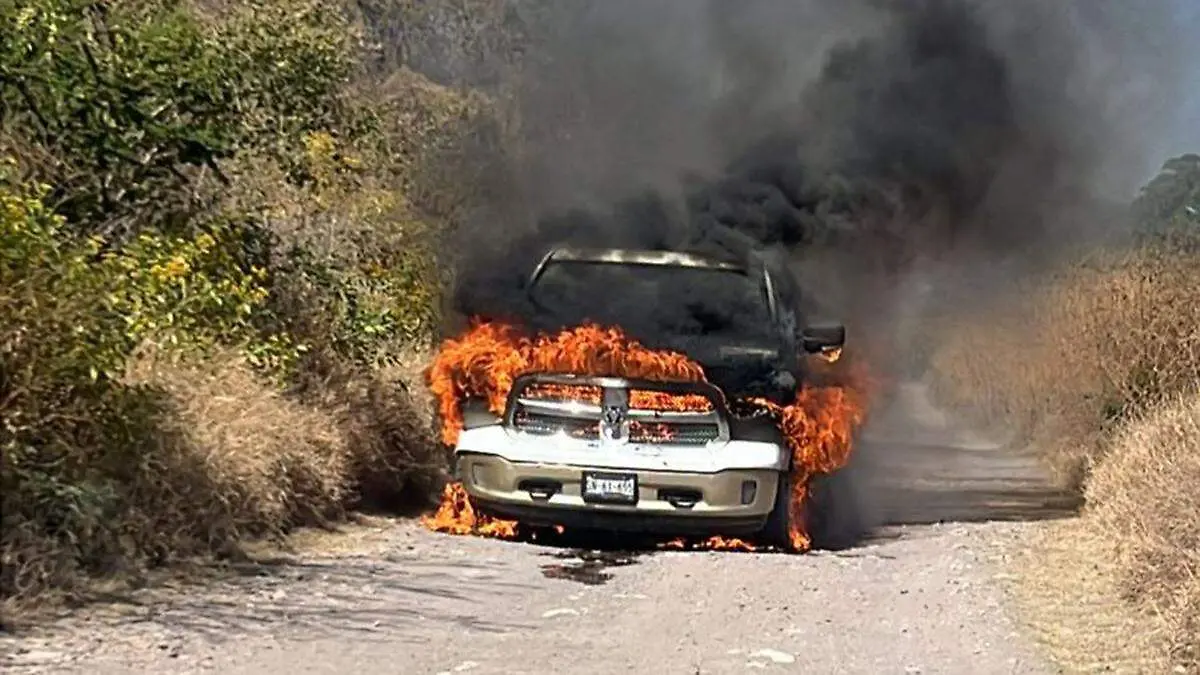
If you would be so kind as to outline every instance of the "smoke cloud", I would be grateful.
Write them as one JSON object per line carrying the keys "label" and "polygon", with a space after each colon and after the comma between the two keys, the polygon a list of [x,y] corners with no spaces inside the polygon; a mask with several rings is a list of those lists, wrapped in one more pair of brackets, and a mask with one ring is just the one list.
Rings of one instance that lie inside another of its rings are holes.
{"label": "smoke cloud", "polygon": [[1050,4],[1029,0],[992,4],[957,0],[806,2],[779,0],[676,2],[668,0],[608,0],[526,6],[534,40],[515,96],[518,125],[497,197],[459,232],[455,308],[467,315],[528,317],[522,283],[546,248],[559,244],[720,251],[752,246],[781,252],[816,301],[812,310],[846,317],[892,317],[912,279],[970,267],[989,283],[1018,266],[1113,227],[1112,204],[1126,201],[1146,173],[1148,138],[1180,109],[1189,45],[1168,2],[1128,4],[1115,0]]}

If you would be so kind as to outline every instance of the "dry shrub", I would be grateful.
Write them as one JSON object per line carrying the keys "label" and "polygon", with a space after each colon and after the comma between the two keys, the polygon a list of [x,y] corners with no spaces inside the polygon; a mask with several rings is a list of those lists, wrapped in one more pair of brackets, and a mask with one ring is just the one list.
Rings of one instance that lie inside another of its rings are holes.
{"label": "dry shrub", "polygon": [[[198,360],[145,352],[131,360],[122,408],[106,408],[129,438],[129,444],[107,449],[80,447],[75,450],[91,467],[94,479],[67,487],[80,495],[82,513],[67,520],[41,511],[41,519],[6,517],[3,540],[3,589],[18,605],[41,596],[45,590],[82,591],[88,578],[129,572],[198,555],[237,555],[246,541],[278,538],[300,525],[326,527],[345,516],[348,508],[425,506],[436,491],[445,460],[433,434],[430,400],[422,388],[410,393],[425,355],[414,350],[394,368],[351,375],[328,383],[306,401],[286,394],[256,373],[237,352],[224,352]],[[46,519],[60,523],[54,530],[46,529]]]}
{"label": "dry shrub", "polygon": [[[171,532],[182,526],[204,540],[201,549],[228,544],[249,536],[275,536],[298,524],[322,524],[340,516],[350,487],[347,477],[351,457],[333,414],[289,400],[253,371],[238,354],[221,354],[210,360],[186,362],[143,357],[135,360],[129,378],[155,387],[168,395],[174,413],[162,423],[169,435],[182,441],[153,454],[164,475],[150,476],[140,484],[129,486],[134,504],[152,505],[169,519],[176,514],[188,517],[184,522],[156,524],[155,532]],[[181,467],[204,475],[183,475]],[[204,493],[196,493],[196,484],[209,487]]]}
{"label": "dry shrub", "polygon": [[310,403],[333,414],[348,451],[348,478],[354,490],[348,505],[357,508],[389,510],[426,507],[439,488],[447,460],[434,432],[433,402],[423,383],[423,371],[429,355],[425,350],[409,349],[396,355],[396,365],[367,371],[355,371],[332,375],[319,385],[308,387]]}
{"label": "dry shrub", "polygon": [[1121,421],[1200,378],[1200,305],[1195,282],[1200,276],[1200,257],[1188,253],[1146,248],[1131,254],[1107,254],[1072,266],[1048,277],[1030,280],[997,305],[985,308],[974,315],[947,318],[940,332],[944,337],[930,360],[934,390],[943,401],[973,412],[988,426],[1016,428],[1024,442],[1035,442],[1064,481],[1081,488],[1083,475],[1104,450],[1103,438]]}
{"label": "dry shrub", "polygon": [[1115,438],[1110,453],[1093,473],[1086,492],[1089,504],[1086,521],[1100,534],[1115,539],[1117,562],[1123,589],[1128,598],[1152,611],[1165,626],[1175,661],[1190,672],[1200,672],[1200,492],[1196,487],[1200,482],[1200,392],[1196,391],[1177,397],[1127,425]]}
{"label": "dry shrub", "polygon": [[[88,425],[117,432],[62,435],[64,463],[21,472],[5,496],[2,587],[5,595],[23,603],[47,590],[78,591],[87,578],[137,570],[196,555],[237,554],[239,544],[247,539],[279,536],[297,525],[322,525],[342,515],[353,488],[348,440],[333,413],[290,400],[253,372],[239,356],[226,353],[204,360],[185,360],[142,354],[132,359],[125,381],[88,407]],[[16,473],[20,466],[6,464],[5,471]]]}
{"label": "dry shrub", "polygon": [[414,348],[399,355],[396,366],[371,370],[354,369],[330,376],[318,386],[309,386],[309,395],[287,396],[251,370],[242,356],[230,353],[199,364],[170,363],[164,368],[142,358],[134,375],[166,391],[175,405],[174,434],[187,440],[186,451],[201,459],[206,481],[218,487],[201,510],[210,528],[220,528],[227,541],[278,535],[298,525],[325,525],[344,516],[347,508],[425,505],[446,462],[433,434],[432,403],[424,387],[416,387],[429,354]]}

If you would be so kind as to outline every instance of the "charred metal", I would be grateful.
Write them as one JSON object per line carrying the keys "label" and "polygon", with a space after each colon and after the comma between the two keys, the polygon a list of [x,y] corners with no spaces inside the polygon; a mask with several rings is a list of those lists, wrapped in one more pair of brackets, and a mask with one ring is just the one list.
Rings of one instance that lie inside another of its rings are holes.
{"label": "charred metal", "polygon": [[[619,326],[651,348],[677,351],[700,363],[710,381],[732,398],[759,397],[783,404],[794,394],[797,384],[805,379],[806,354],[841,347],[846,335],[843,326],[810,326],[798,309],[800,302],[784,270],[774,269],[767,259],[748,252],[739,262],[691,253],[666,250],[562,247],[549,250],[528,278],[527,292],[535,313],[527,319],[535,328],[547,331],[592,320]],[[591,268],[606,268],[601,274],[593,274]]]}

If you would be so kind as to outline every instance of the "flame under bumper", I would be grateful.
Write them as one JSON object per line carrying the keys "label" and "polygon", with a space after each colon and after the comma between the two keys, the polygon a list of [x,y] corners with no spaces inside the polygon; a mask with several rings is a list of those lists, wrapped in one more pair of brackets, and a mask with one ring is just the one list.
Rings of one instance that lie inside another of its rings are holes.
{"label": "flame under bumper", "polygon": [[[598,449],[583,443],[527,439],[497,426],[463,432],[456,454],[456,474],[479,509],[494,515],[534,524],[664,534],[693,535],[745,535],[760,531],[774,506],[779,473],[786,470],[787,452],[773,443],[734,441],[709,448],[674,448],[647,446]],[[582,489],[584,471],[612,472],[637,475],[637,504],[609,504],[584,501]],[[552,495],[529,490],[531,486],[550,486]],[[746,483],[754,484],[753,495],[747,498]]]}

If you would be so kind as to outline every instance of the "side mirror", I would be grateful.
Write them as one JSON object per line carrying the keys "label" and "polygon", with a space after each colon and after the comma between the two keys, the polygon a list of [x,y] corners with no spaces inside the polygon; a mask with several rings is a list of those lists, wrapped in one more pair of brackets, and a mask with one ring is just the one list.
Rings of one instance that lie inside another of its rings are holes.
{"label": "side mirror", "polygon": [[845,326],[840,324],[819,326],[810,326],[803,329],[801,333],[801,339],[804,351],[811,354],[832,352],[842,348],[845,341]]}

